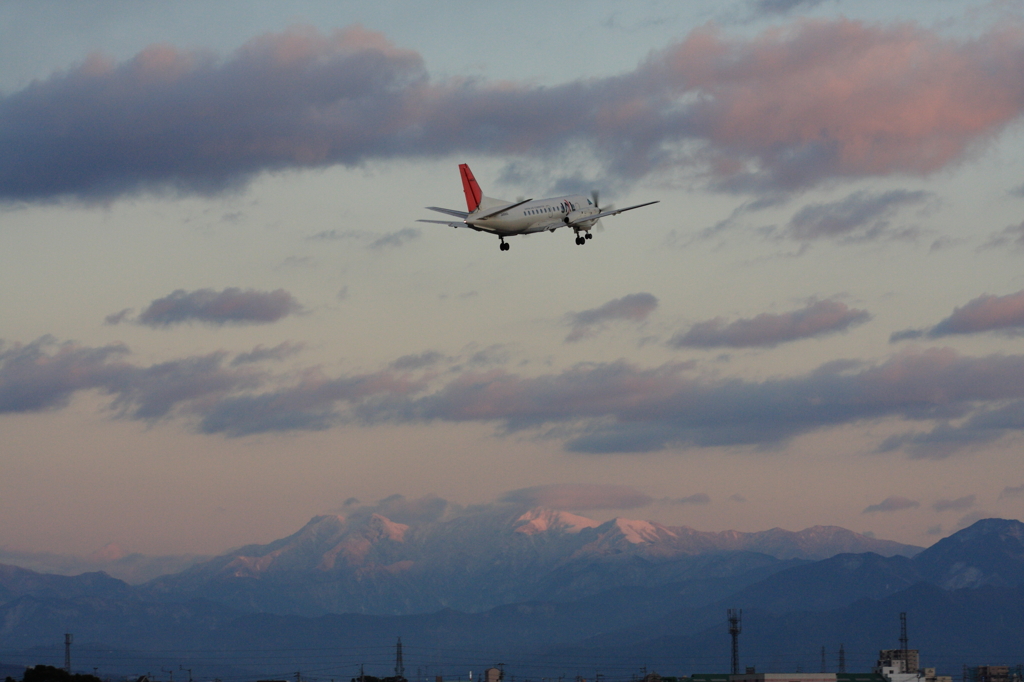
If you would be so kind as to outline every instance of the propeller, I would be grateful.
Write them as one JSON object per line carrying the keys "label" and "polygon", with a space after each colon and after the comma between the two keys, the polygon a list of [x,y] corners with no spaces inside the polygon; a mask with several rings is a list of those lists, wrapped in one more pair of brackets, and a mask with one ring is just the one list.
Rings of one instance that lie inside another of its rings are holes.
{"label": "propeller", "polygon": [[[592,190],[591,197],[595,207],[600,212],[610,210],[614,210],[614,204],[610,204],[606,206],[602,207],[599,202],[599,191],[595,189],[596,190]],[[604,227],[600,218],[594,226],[594,232],[604,232]]]}

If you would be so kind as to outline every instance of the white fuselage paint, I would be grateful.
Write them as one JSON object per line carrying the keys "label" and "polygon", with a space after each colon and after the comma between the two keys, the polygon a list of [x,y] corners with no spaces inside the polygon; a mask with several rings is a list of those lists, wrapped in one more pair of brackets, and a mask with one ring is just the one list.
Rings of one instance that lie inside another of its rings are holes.
{"label": "white fuselage paint", "polygon": [[[470,214],[465,221],[483,230],[513,234],[527,234],[553,230],[566,226],[566,217],[575,222],[589,215],[596,215],[599,211],[590,198],[582,195],[572,195],[531,201],[489,218],[475,219],[475,215],[484,214],[492,210],[481,208]],[[576,229],[580,231],[589,231],[593,224],[588,222],[576,223]]]}

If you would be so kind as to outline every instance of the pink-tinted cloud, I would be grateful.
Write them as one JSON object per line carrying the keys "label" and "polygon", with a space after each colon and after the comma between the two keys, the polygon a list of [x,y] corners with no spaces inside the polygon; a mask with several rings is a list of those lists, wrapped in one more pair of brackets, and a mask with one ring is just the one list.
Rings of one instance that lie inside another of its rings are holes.
{"label": "pink-tinted cloud", "polygon": [[764,313],[749,319],[740,319],[730,323],[721,317],[695,324],[686,332],[675,335],[669,342],[670,346],[705,348],[728,347],[773,347],[781,343],[844,331],[854,325],[870,320],[870,315],[866,310],[851,309],[841,302],[829,300],[811,302],[802,309],[779,314]]}
{"label": "pink-tinted cloud", "polygon": [[687,87],[711,95],[691,113],[707,116],[704,132],[724,165],[743,159],[756,161],[760,167],[753,175],[740,170],[721,172],[727,182],[761,184],[767,177],[773,185],[796,187],[813,183],[815,175],[850,178],[895,173],[927,174],[961,158],[972,143],[985,138],[1019,116],[1024,102],[1024,87],[1013,75],[1022,65],[1021,34],[1016,28],[994,31],[974,41],[951,41],[912,24],[885,26],[842,21],[801,21],[780,29],[772,29],[748,41],[724,39],[714,28],[696,32],[666,55],[666,67],[686,78]]}
{"label": "pink-tinted cloud", "polygon": [[1024,332],[1024,290],[1018,292],[1004,296],[984,295],[970,301],[962,307],[957,307],[950,316],[937,324],[928,334],[931,338],[957,334],[967,334],[991,331]]}
{"label": "pink-tinted cloud", "polygon": [[211,289],[203,289],[190,292],[178,290],[163,298],[155,300],[138,315],[137,323],[153,327],[163,327],[194,321],[213,325],[236,324],[262,324],[274,322],[290,314],[300,311],[301,307],[290,293],[282,289],[267,292],[248,289],[228,288],[218,292]]}
{"label": "pink-tinted cloud", "polygon": [[920,506],[919,502],[900,496],[892,496],[887,498],[878,504],[870,505],[864,509],[862,513],[867,514],[881,512],[892,512],[915,508]]}
{"label": "pink-tinted cloud", "polygon": [[643,322],[657,306],[658,302],[656,297],[648,293],[639,293],[628,295],[605,303],[598,307],[567,315],[567,321],[573,328],[564,340],[568,342],[574,342],[595,335],[600,327],[604,323],[611,320],[624,320],[636,322]]}
{"label": "pink-tinted cloud", "polygon": [[996,29],[971,40],[948,39],[915,24],[882,25],[843,20],[799,21],[749,37],[727,37],[713,27],[701,28],[622,75],[541,87],[526,83],[431,79],[419,54],[393,46],[383,36],[355,27],[324,35],[306,26],[254,38],[226,59],[158,44],[119,64],[98,56],[0,99],[0,199],[38,200],[61,196],[108,197],[155,187],[209,193],[240,185],[260,171],[360,163],[370,159],[446,156],[455,153],[548,157],[580,142],[595,151],[607,178],[626,182],[656,171],[679,169],[706,176],[721,189],[800,189],[826,180],[906,173],[923,176],[962,160],[974,145],[992,137],[1020,116],[1024,103],[1024,38],[1015,27]]}
{"label": "pink-tinted cloud", "polygon": [[632,509],[647,506],[654,502],[653,498],[627,485],[605,484],[553,484],[509,491],[500,500],[532,507],[538,506],[562,510],[614,509]]}

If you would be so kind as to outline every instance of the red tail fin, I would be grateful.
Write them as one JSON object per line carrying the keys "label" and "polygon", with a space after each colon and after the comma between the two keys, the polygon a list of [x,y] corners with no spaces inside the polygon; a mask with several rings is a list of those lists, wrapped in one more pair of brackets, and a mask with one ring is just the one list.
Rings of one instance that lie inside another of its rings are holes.
{"label": "red tail fin", "polygon": [[459,167],[469,212],[475,212],[480,204],[483,194],[472,172],[467,164],[460,164]]}

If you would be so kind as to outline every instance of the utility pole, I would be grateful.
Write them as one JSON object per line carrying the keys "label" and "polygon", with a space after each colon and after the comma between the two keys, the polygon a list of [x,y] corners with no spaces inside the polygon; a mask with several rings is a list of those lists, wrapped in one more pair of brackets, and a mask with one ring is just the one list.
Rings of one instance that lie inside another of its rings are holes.
{"label": "utility pole", "polygon": [[404,673],[405,671],[403,659],[402,646],[401,638],[398,636],[396,647],[396,659],[394,672],[396,678],[404,679]]}
{"label": "utility pole", "polygon": [[824,645],[822,645],[820,653],[821,661],[821,666],[820,673],[827,673],[826,667],[827,669],[826,660],[826,650]]}
{"label": "utility pole", "polygon": [[840,673],[846,673],[846,668],[845,651],[844,646],[841,642],[839,650],[838,671]]}
{"label": "utility pole", "polygon": [[742,610],[732,609],[728,609],[727,613],[729,625],[729,630],[732,640],[732,657],[731,666],[732,674],[739,675],[739,658],[738,637],[742,630],[742,626],[741,622],[742,616]]}
{"label": "utility pole", "polygon": [[65,633],[64,637],[65,651],[65,658],[64,667],[66,672],[70,673],[71,669],[71,645],[73,641],[73,635],[70,633]]}
{"label": "utility pole", "polygon": [[189,668],[188,669],[184,668],[182,664],[179,664],[179,669],[185,671],[187,671],[189,675],[188,682],[193,682],[192,675],[192,670],[193,669]]}

